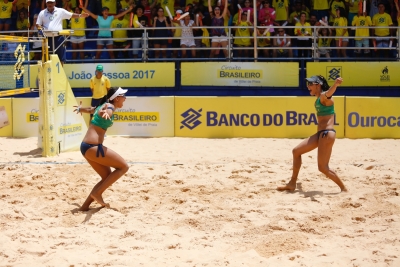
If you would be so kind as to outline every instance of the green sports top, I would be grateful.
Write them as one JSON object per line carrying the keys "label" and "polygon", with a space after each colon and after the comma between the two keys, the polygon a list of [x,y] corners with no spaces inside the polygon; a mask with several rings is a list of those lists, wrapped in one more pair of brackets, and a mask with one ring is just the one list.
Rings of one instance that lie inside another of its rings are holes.
{"label": "green sports top", "polygon": [[333,115],[335,113],[334,109],[334,105],[330,106],[327,106],[323,105],[320,101],[320,96],[315,102],[315,107],[317,112],[317,116],[322,116]]}
{"label": "green sports top", "polygon": [[[110,119],[105,119],[99,115],[99,111],[102,107],[104,105],[101,105],[96,108],[91,121],[92,124],[101,128],[105,130],[113,125],[113,121],[114,119],[112,115]],[[111,109],[113,110],[115,109],[111,107],[107,107],[107,109]]]}

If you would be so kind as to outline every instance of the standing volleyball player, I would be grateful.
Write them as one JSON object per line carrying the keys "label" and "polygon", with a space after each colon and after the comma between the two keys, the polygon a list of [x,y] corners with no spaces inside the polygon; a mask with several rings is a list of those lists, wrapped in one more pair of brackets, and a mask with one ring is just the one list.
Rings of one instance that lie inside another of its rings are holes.
{"label": "standing volleyball player", "polygon": [[[109,204],[105,203],[102,197],[102,193],[127,172],[129,167],[124,159],[118,154],[112,150],[102,145],[107,128],[111,127],[113,123],[113,113],[116,108],[122,108],[126,98],[125,96],[126,90],[114,87],[109,90],[107,94],[107,104],[105,100],[97,107],[82,108],[80,105],[74,110],[78,113],[89,113],[94,114],[86,134],[81,145],[81,153],[92,167],[101,177],[101,181],[96,184],[92,190],[84,203],[79,210],[83,211],[87,211],[94,200],[104,207],[109,207]],[[111,171],[111,167],[116,170]]]}
{"label": "standing volleyball player", "polygon": [[337,88],[344,80],[339,76],[334,83],[330,88],[324,76],[318,75],[320,76],[313,76],[310,78],[306,78],[307,87],[311,94],[317,97],[315,104],[317,115],[318,127],[317,133],[304,140],[297,146],[293,150],[293,170],[291,179],[287,185],[276,188],[281,191],[285,190],[294,191],[296,188],[296,184],[302,161],[301,156],[306,153],[318,148],[318,169],[339,186],[342,192],[347,190],[343,183],[336,173],[331,169],[329,167],[329,162],[331,155],[333,145],[335,141],[336,133],[333,128],[334,124],[334,102],[332,98]]}

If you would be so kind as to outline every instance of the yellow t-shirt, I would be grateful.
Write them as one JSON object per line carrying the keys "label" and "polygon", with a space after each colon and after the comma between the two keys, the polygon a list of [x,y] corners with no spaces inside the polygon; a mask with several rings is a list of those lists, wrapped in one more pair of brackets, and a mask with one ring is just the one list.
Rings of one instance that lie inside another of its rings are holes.
{"label": "yellow t-shirt", "polygon": [[[123,9],[128,9],[130,7],[129,2],[130,1],[126,2],[125,0],[121,0],[120,2],[122,10]],[[130,21],[130,13],[127,13],[124,17],[125,20]]]}
{"label": "yellow t-shirt", "polygon": [[[343,27],[348,26],[347,21],[348,20],[344,17],[339,17],[341,18],[335,18],[333,26],[341,26]],[[336,31],[336,36],[338,37],[345,36],[343,37],[349,36],[346,28],[337,28]],[[339,40],[339,38],[335,38],[335,40]],[[346,33],[343,32],[347,31],[346,32]]]}
{"label": "yellow t-shirt", "polygon": [[93,91],[93,95],[92,98],[98,99],[104,97],[106,94],[107,96],[107,88],[111,88],[111,84],[109,79],[105,76],[104,75],[99,79],[97,79],[96,76],[92,77],[90,80],[90,87]]}
{"label": "yellow t-shirt", "polygon": [[306,15],[306,19],[308,22],[309,18],[309,13],[305,11],[298,12],[295,11],[291,13],[289,17],[289,23],[295,24],[298,22],[293,18],[297,17],[297,19],[300,19],[300,16],[302,12],[304,12]]}
{"label": "yellow t-shirt", "polygon": [[[86,29],[86,19],[82,17],[80,18],[71,18],[70,22],[71,28],[72,29]],[[85,31],[81,30],[74,30],[73,36],[85,36]]]}
{"label": "yellow t-shirt", "polygon": [[286,21],[288,18],[288,10],[287,12],[288,4],[288,0],[273,0],[272,5],[273,8],[274,6],[276,13],[276,21]]}
{"label": "yellow t-shirt", "polygon": [[28,19],[23,19],[25,20],[21,22],[21,20],[17,20],[17,26],[16,24],[17,30],[27,30],[28,28]]}
{"label": "yellow t-shirt", "polygon": [[160,3],[162,8],[163,8],[165,12],[164,11],[164,16],[168,17],[169,15],[166,9],[166,5],[167,6],[172,16],[174,16],[174,2],[175,4],[174,0],[162,0],[158,3]]}
{"label": "yellow t-shirt", "polygon": [[328,0],[314,0],[314,8],[312,9],[317,10],[327,10],[329,9]]}
{"label": "yellow t-shirt", "polygon": [[102,7],[105,8],[103,7],[108,7],[109,9],[109,13],[112,14],[117,14],[117,0],[102,0]]}
{"label": "yellow t-shirt", "polygon": [[182,28],[181,27],[180,23],[173,22],[173,26],[175,27],[174,30],[175,30],[174,33],[174,37],[181,37]]}
{"label": "yellow t-shirt", "polygon": [[271,46],[271,42],[269,36],[270,38],[270,33],[271,32],[267,31],[266,35],[263,35],[263,33],[264,29],[263,28],[257,38],[257,41],[258,47],[266,47]]}
{"label": "yellow t-shirt", "polygon": [[12,10],[12,2],[4,3],[4,1],[0,1],[0,19],[4,19],[11,18]]}
{"label": "yellow t-shirt", "polygon": [[[337,8],[342,7],[344,9],[345,9],[345,5],[344,2],[333,1],[331,5],[331,11],[334,16],[330,16],[329,22],[334,22],[334,21],[336,14],[336,10]],[[341,16],[343,16],[342,13]]]}
{"label": "yellow t-shirt", "polygon": [[322,49],[327,48],[329,48],[332,40],[331,38],[327,38],[323,36],[319,36],[318,41],[318,48]]}
{"label": "yellow t-shirt", "polygon": [[[16,4],[17,10],[23,9],[23,8],[27,9],[28,7],[28,0],[18,0],[18,2]],[[10,2],[12,2],[11,0]]]}
{"label": "yellow t-shirt", "polygon": [[[310,23],[306,22],[303,26],[300,22],[297,22],[295,26],[295,34],[300,37],[302,36],[306,36],[308,34],[312,34],[312,31]],[[308,35],[307,37],[309,37]]]}
{"label": "yellow t-shirt", "polygon": [[[388,26],[393,25],[392,19],[391,18],[389,14],[385,13],[381,14],[377,13],[377,14],[373,16],[372,21],[372,25],[375,26],[380,26],[380,27],[384,26]],[[391,33],[390,32],[388,28],[376,28],[375,31],[375,35],[378,36],[387,36]]]}
{"label": "yellow t-shirt", "polygon": [[[246,28],[237,28],[235,32],[235,36],[238,37],[250,37],[250,29]],[[234,44],[242,46],[247,46],[251,45],[251,39],[249,38],[235,38],[234,43]],[[248,25],[246,21],[242,22],[237,25],[239,27],[247,27]]]}
{"label": "yellow t-shirt", "polygon": [[[349,13],[353,13],[358,14],[358,12],[359,0],[345,0],[345,2],[349,3]],[[351,6],[352,5],[354,6]]]}
{"label": "yellow t-shirt", "polygon": [[[113,38],[128,38],[127,31],[128,30],[116,30],[116,28],[128,28],[129,23],[130,22],[124,19],[120,20],[118,19],[114,19],[111,24],[111,28],[115,28],[115,30],[113,32]],[[126,39],[124,40],[114,40],[114,42],[125,42],[126,40]]]}
{"label": "yellow t-shirt", "polygon": [[354,17],[352,23],[353,26],[357,26],[355,34],[355,40],[361,40],[364,38],[356,38],[359,37],[368,37],[370,36],[369,32],[369,28],[366,27],[372,25],[372,22],[370,16],[358,16],[358,15]]}

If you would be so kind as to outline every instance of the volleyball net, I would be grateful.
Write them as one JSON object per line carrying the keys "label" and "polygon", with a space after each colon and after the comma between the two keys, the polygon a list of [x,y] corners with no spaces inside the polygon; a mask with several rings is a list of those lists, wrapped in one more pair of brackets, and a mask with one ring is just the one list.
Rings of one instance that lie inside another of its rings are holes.
{"label": "volleyball net", "polygon": [[[42,43],[41,60],[37,61],[30,61],[31,56],[29,48],[29,43],[34,42],[38,38],[20,37],[9,35],[0,35],[0,42],[5,48],[0,55],[0,97],[27,93],[35,91],[39,91],[39,96],[38,147],[42,148],[42,156],[47,157],[55,156],[64,151],[73,150],[78,149],[84,133],[88,129],[82,116],[72,113],[73,106],[78,105],[66,75],[64,71],[63,66],[56,54],[48,55],[48,41],[46,37],[39,38]],[[34,85],[38,89],[32,89],[30,85],[32,80],[35,81]],[[37,69],[34,74],[35,77],[30,77],[32,69]],[[18,109],[18,107],[13,107],[13,110]]]}

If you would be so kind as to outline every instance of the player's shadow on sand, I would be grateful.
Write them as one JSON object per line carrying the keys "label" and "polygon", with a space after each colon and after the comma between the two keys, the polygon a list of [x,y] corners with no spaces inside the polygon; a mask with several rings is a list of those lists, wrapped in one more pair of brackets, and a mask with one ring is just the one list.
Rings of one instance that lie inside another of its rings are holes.
{"label": "player's shadow on sand", "polygon": [[14,152],[14,155],[33,157],[35,158],[42,157],[42,150],[41,148],[38,148],[34,149],[28,152]]}
{"label": "player's shadow on sand", "polygon": [[297,192],[296,191],[303,195],[306,199],[308,196],[311,200],[312,201],[319,201],[314,197],[318,196],[320,197],[332,195],[337,195],[341,193],[325,193],[322,191],[304,191],[301,183],[297,183],[296,188],[298,189],[293,192]]}
{"label": "player's shadow on sand", "polygon": [[[74,205],[78,207],[71,210],[71,213],[74,214],[78,213],[85,214],[86,214],[86,216],[82,223],[85,223],[89,221],[94,214],[98,212],[105,207],[89,208],[89,210],[87,211],[79,211],[80,205],[76,203],[71,204]],[[111,209],[115,211],[119,211],[117,209],[110,207],[107,209]]]}

